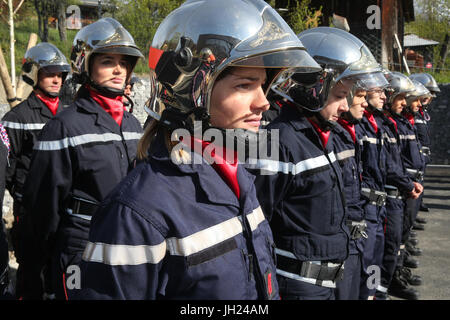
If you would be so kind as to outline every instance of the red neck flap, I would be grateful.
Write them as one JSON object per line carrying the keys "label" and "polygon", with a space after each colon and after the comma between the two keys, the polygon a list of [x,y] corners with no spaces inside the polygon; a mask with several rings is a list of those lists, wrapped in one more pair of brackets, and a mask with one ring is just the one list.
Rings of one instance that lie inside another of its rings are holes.
{"label": "red neck flap", "polygon": [[109,114],[110,114],[117,124],[120,126],[122,121],[124,111],[123,96],[117,96],[113,98],[106,97],[100,94],[96,91],[87,86],[91,97]]}
{"label": "red neck flap", "polygon": [[323,131],[319,126],[319,125],[309,118],[307,118],[310,123],[312,124],[316,131],[318,133],[321,140],[322,144],[325,150],[331,131]]}
{"label": "red neck flap", "polygon": [[207,155],[211,157],[212,162],[212,166],[232,190],[239,200],[240,194],[240,190],[238,181],[237,176],[237,168],[238,164],[237,153],[233,150],[233,158],[231,161],[226,159],[227,153],[227,149],[223,146],[222,155],[218,154],[215,152],[218,147],[211,143],[198,139],[191,137],[191,148],[196,152],[203,155],[205,150],[211,144],[215,147],[211,147],[207,149],[208,154]]}
{"label": "red neck flap", "polygon": [[338,121],[338,123],[342,125],[343,128],[347,131],[348,131],[351,136],[354,143],[356,143],[356,134],[355,125],[342,118],[339,118]]}
{"label": "red neck flap", "polygon": [[375,131],[376,134],[378,131],[378,127],[376,122],[372,113],[371,113],[366,110],[364,110],[364,114]]}
{"label": "red neck flap", "polygon": [[52,113],[54,115],[56,115],[59,103],[59,97],[50,97],[46,95],[42,95],[39,93],[35,92],[35,94],[49,109]]}

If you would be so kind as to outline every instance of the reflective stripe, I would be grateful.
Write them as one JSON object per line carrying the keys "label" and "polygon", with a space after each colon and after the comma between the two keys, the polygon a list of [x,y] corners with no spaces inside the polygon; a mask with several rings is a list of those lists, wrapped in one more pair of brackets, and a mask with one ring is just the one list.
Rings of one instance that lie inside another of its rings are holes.
{"label": "reflective stripe", "polygon": [[90,221],[92,217],[91,215],[77,214],[73,213],[72,209],[67,208],[66,211],[69,215],[73,216],[86,220]]}
{"label": "reflective stripe", "polygon": [[[362,146],[362,142],[366,141],[367,142],[371,143],[372,144],[378,144],[379,142],[380,141],[376,138],[368,137],[369,136],[364,136],[360,139],[360,143]],[[381,143],[382,145],[382,141],[381,139]]]}
{"label": "reflective stripe", "polygon": [[409,173],[414,174],[420,173],[421,171],[413,169],[406,168],[408,169],[405,170]]}
{"label": "reflective stripe", "polygon": [[427,124],[427,121],[419,119],[415,119],[415,123],[418,124]]}
{"label": "reflective stripe", "polygon": [[[321,282],[321,284],[318,283],[320,283],[317,279],[304,277],[300,276],[300,275],[285,271],[277,268],[276,273],[288,278],[295,280],[301,281],[330,288],[335,288],[336,286],[335,282],[330,280],[326,280]],[[282,249],[276,248],[275,247],[275,251],[277,255],[279,255],[298,260],[296,256],[291,252]],[[312,263],[319,265],[321,264],[321,261],[309,261]],[[327,265],[331,267],[332,266],[337,266],[341,264],[328,263]]]}
{"label": "reflective stripe", "polygon": [[133,245],[114,245],[102,243],[96,243],[88,242],[83,254],[82,260],[90,262],[96,262],[111,265],[138,265],[148,263],[157,264],[163,259],[166,253],[166,242],[164,241],[161,243],[153,246],[147,245],[131,246]]}
{"label": "reflective stripe", "polygon": [[261,208],[262,207],[258,207],[251,213],[246,216],[252,231],[256,230],[261,222],[265,220],[265,217]]}
{"label": "reflective stripe", "polygon": [[200,231],[181,239],[175,238],[169,238],[166,240],[168,249],[172,255],[183,256],[188,256],[213,246],[235,236],[243,231],[242,225],[238,217],[234,217],[221,223]]}
{"label": "reflective stripe", "polygon": [[[240,217],[235,217],[221,223],[197,232],[184,238],[179,239],[177,238],[169,238],[166,240],[168,249],[172,255],[183,256],[188,256],[218,244],[237,235],[243,231],[243,227],[241,222]],[[256,230],[261,222],[266,220],[260,206],[248,214],[246,216],[252,231]]]}
{"label": "reflective stripe", "polygon": [[[122,137],[120,135],[112,133],[106,133],[102,134],[88,134],[65,138],[60,140],[46,141],[38,141],[33,149],[47,151],[56,150],[60,150],[68,147],[69,146],[73,147],[84,144],[99,142],[122,141]],[[141,133],[131,132],[123,132],[124,140],[134,140],[139,139],[142,135]]]}
{"label": "reflective stripe", "polygon": [[355,155],[355,151],[354,149],[350,149],[337,153],[336,156],[337,160],[341,161],[347,158],[354,157]]}
{"label": "reflective stripe", "polygon": [[[110,245],[102,243],[88,243],[83,256],[84,261],[99,262],[111,265],[134,265],[146,263],[158,263],[164,258],[166,249],[171,255],[182,256],[188,256],[214,246],[241,233],[243,229],[241,221],[237,216],[221,223],[197,232],[184,238],[179,239],[174,237],[166,239],[164,242],[156,246],[152,246],[140,245],[136,246],[124,245]],[[260,207],[258,207],[246,216],[252,231],[258,228],[259,224],[266,219]]]}
{"label": "reflective stripe", "polygon": [[399,135],[399,138],[402,140],[416,140],[416,136],[414,135]]}
{"label": "reflective stripe", "polygon": [[311,278],[307,278],[299,276],[299,275],[288,272],[278,269],[276,269],[276,273],[287,278],[300,281],[305,282],[316,285],[319,285],[323,287],[332,288],[336,288],[336,283],[330,280],[326,280],[321,282],[321,284],[315,279]]}
{"label": "reflective stripe", "polygon": [[[296,164],[276,161],[272,160],[258,159],[255,164],[251,164],[247,166],[247,168],[264,170],[272,172],[281,172],[285,174],[291,174],[295,175],[306,171],[322,167],[329,165],[330,163],[325,155],[322,155],[317,157],[308,159],[301,161]],[[332,164],[336,159],[335,153],[331,152],[328,155]],[[252,163],[252,161],[249,162]]]}
{"label": "reflective stripe", "polygon": [[31,130],[39,130],[43,128],[45,124],[46,123],[19,123],[7,121],[2,121],[3,126],[12,129]]}
{"label": "reflective stripe", "polygon": [[380,285],[378,285],[376,289],[377,290],[384,293],[387,293],[388,289]]}
{"label": "reflective stripe", "polygon": [[384,133],[383,136],[389,143],[397,143],[397,139],[395,137],[391,137],[386,133]]}

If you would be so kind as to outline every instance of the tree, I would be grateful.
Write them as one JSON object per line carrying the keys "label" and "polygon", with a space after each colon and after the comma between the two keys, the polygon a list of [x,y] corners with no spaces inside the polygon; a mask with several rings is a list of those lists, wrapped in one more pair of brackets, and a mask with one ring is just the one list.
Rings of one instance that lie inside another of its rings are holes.
{"label": "tree", "polygon": [[115,1],[110,1],[111,4],[115,4],[118,8],[116,18],[131,34],[139,47],[145,54],[147,53],[156,30],[163,19],[173,10],[183,3],[185,0],[141,0],[129,1],[126,3],[117,0]]}
{"label": "tree", "polygon": [[58,26],[59,36],[61,41],[65,41],[67,40],[66,29],[66,8],[68,4],[67,1],[63,0],[57,1],[53,0],[57,3],[55,4],[56,10],[56,14],[58,21]]}
{"label": "tree", "polygon": [[[439,42],[441,44],[434,47],[433,52],[433,58],[435,66],[440,59],[440,52],[446,36],[449,32],[450,28],[450,0],[416,0],[416,10],[415,20],[406,24],[405,27],[405,33],[413,33],[423,38],[434,40]],[[448,66],[448,63],[443,64]]]}
{"label": "tree", "polygon": [[[303,31],[307,29],[313,28],[319,26],[320,18],[322,15],[322,6],[317,10],[311,9],[311,0],[303,0],[299,1],[294,1],[294,5],[289,9],[288,20],[291,27],[296,34],[298,34]],[[288,4],[291,6],[291,3]]]}
{"label": "tree", "polygon": [[38,18],[38,34],[42,42],[48,42],[48,20],[53,7],[53,0],[34,0],[34,3],[36,11]]}

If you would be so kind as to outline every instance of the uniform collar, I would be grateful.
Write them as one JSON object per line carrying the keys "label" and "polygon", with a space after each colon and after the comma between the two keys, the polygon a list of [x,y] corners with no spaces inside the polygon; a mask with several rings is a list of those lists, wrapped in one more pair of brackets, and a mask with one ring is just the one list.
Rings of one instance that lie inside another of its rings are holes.
{"label": "uniform collar", "polygon": [[[32,91],[28,98],[28,100],[32,103],[29,103],[29,106],[34,109],[39,109],[42,116],[46,117],[47,118],[51,118],[54,116],[52,112],[50,110],[36,95],[34,91]],[[57,111],[58,114],[62,109],[61,103],[59,103]]]}
{"label": "uniform collar", "polygon": [[[175,164],[172,160],[169,154],[162,137],[156,138],[151,147],[152,152],[150,158],[160,162],[166,163],[183,174],[190,175],[197,178],[200,186],[202,190],[210,202],[218,204],[231,205],[240,208],[240,203],[231,189],[212,166],[207,163],[205,159],[195,152],[187,151],[192,161],[186,164]],[[237,179],[239,183],[240,193],[240,199],[245,200],[248,194],[254,185],[254,181],[255,177],[248,172],[242,165],[238,165],[237,170]]]}
{"label": "uniform collar", "polygon": [[[120,133],[121,129],[112,117],[96,102],[90,97],[88,91],[84,88],[82,88],[78,98],[75,102],[76,106],[84,111],[88,113],[95,114],[96,116],[96,124],[106,128],[110,131],[116,133]],[[129,117],[129,112],[124,111],[123,117],[122,124],[125,125],[125,119]],[[124,130],[124,127],[121,128]]]}

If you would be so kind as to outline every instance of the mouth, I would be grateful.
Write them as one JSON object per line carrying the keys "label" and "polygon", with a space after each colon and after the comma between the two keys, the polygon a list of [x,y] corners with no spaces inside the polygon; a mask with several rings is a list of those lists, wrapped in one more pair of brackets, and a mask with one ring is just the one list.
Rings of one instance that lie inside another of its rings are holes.
{"label": "mouth", "polygon": [[250,125],[251,126],[255,127],[259,127],[261,122],[262,117],[256,117],[252,118],[244,120],[244,122]]}
{"label": "mouth", "polygon": [[119,78],[115,78],[111,79],[112,82],[118,84],[122,84],[124,80],[125,79]]}

